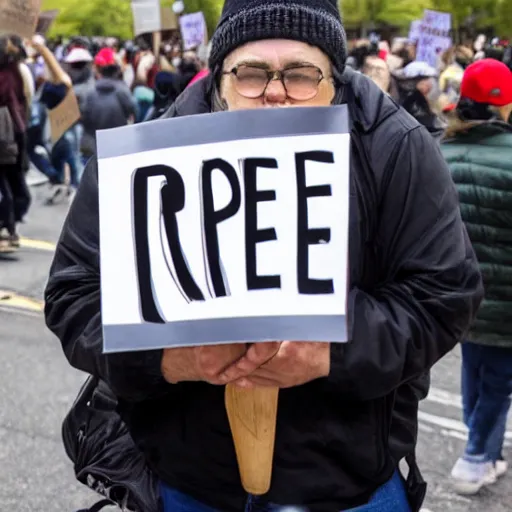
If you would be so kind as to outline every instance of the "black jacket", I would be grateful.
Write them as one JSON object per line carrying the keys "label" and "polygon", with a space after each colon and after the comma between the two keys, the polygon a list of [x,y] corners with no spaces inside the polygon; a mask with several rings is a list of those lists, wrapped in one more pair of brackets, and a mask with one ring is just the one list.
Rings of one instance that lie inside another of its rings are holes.
{"label": "black jacket", "polygon": [[136,109],[135,101],[132,96],[129,89],[123,81],[111,78],[101,78],[96,83],[93,89],[86,97],[83,104],[82,121],[84,131],[81,144],[82,151],[87,155],[92,155],[95,151],[95,140],[96,132],[100,130],[109,129],[124,126],[128,124],[130,117],[135,117]]}
{"label": "black jacket", "polygon": [[[453,348],[467,331],[483,295],[479,268],[460,217],[457,195],[439,148],[424,128],[386,96],[366,77],[347,71],[342,89],[352,117],[351,176],[349,325],[352,343],[332,345],[330,377],[280,392],[272,488],[266,498],[275,504],[307,504],[312,512],[332,512],[361,505],[394,473],[398,451],[414,448],[414,437],[388,446],[396,390],[425,374],[435,362]],[[69,214],[56,253],[46,293],[46,323],[60,339],[71,365],[106,380],[119,398],[119,411],[155,473],[166,483],[224,512],[240,512],[246,497],[242,489],[224,403],[224,388],[201,383],[166,384],[160,373],[161,351],[102,355],[98,216],[97,161],[91,160]],[[187,90],[168,113],[170,117],[209,111],[208,80],[202,80]],[[418,394],[410,390],[402,402],[396,431],[415,431]]]}

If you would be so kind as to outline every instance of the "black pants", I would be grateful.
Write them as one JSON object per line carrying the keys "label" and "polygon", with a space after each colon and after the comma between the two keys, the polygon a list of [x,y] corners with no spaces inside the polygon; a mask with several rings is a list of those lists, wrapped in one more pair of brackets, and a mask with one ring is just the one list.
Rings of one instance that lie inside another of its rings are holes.
{"label": "black pants", "polygon": [[16,230],[16,224],[22,221],[30,206],[31,202],[31,196],[26,181],[25,173],[23,167],[25,148],[25,137],[23,133],[16,136],[16,141],[18,145],[18,155],[16,163],[11,165],[0,165],[0,228],[6,228],[10,234],[14,234]]}

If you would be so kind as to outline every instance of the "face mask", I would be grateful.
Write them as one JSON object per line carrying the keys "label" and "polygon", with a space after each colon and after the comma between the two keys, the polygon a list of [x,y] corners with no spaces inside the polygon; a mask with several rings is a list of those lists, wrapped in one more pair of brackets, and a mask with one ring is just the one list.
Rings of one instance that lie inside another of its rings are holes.
{"label": "face mask", "polygon": [[172,63],[173,67],[178,68],[180,65],[182,61],[183,60],[179,57],[175,57],[172,59]]}

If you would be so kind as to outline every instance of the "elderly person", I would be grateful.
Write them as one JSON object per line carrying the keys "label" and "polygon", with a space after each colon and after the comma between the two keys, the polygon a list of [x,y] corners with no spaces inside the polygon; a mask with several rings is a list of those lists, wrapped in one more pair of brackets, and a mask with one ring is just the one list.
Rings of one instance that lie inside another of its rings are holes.
{"label": "elderly person", "polygon": [[[106,381],[118,399],[118,410],[160,484],[164,511],[209,512],[271,511],[287,506],[299,506],[312,512],[337,512],[341,510],[400,512],[418,509],[418,503],[409,506],[404,483],[398,471],[398,460],[414,452],[418,395],[413,384],[462,339],[482,298],[482,285],[477,263],[461,220],[455,188],[437,145],[427,131],[403,111],[368,78],[350,70],[344,72],[346,53],[345,35],[336,0],[263,1],[227,0],[212,42],[209,77],[188,88],[166,115],[170,117],[239,109],[325,106],[347,102],[352,121],[351,176],[349,321],[352,341],[347,344],[279,341],[267,343],[169,349],[132,354],[103,354],[101,329],[97,161],[92,159],[62,232],[46,293],[46,322],[59,338],[71,364]],[[281,387],[271,491],[257,499],[242,488],[224,402],[224,385],[231,381],[242,387],[273,386]]]}

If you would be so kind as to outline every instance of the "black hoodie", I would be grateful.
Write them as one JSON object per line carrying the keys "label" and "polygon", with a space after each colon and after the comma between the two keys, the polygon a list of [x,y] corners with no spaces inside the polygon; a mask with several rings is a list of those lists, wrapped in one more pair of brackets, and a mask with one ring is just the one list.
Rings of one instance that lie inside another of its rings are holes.
{"label": "black hoodie", "polygon": [[[341,88],[352,119],[349,255],[350,291],[347,299],[351,344],[331,344],[331,375],[298,387],[280,390],[272,486],[265,501],[282,505],[305,505],[313,512],[336,512],[365,504],[376,489],[388,481],[398,466],[389,443],[396,391],[423,375],[464,337],[482,298],[482,283],[476,259],[461,220],[456,192],[441,152],[430,134],[365,76],[347,71]],[[201,383],[166,384],[160,372],[161,351],[104,355],[102,351],[99,250],[97,161],[92,158],[70,210],[56,253],[45,295],[46,324],[57,335],[71,364],[106,381],[119,399],[118,411],[155,474],[165,483],[222,512],[241,512],[248,498],[241,485],[233,443],[224,403],[224,388]],[[169,117],[209,112],[209,78],[190,86],[169,111]],[[417,394],[410,392],[411,408],[403,408],[404,428],[416,426]],[[414,450],[414,438],[395,449]]]}

